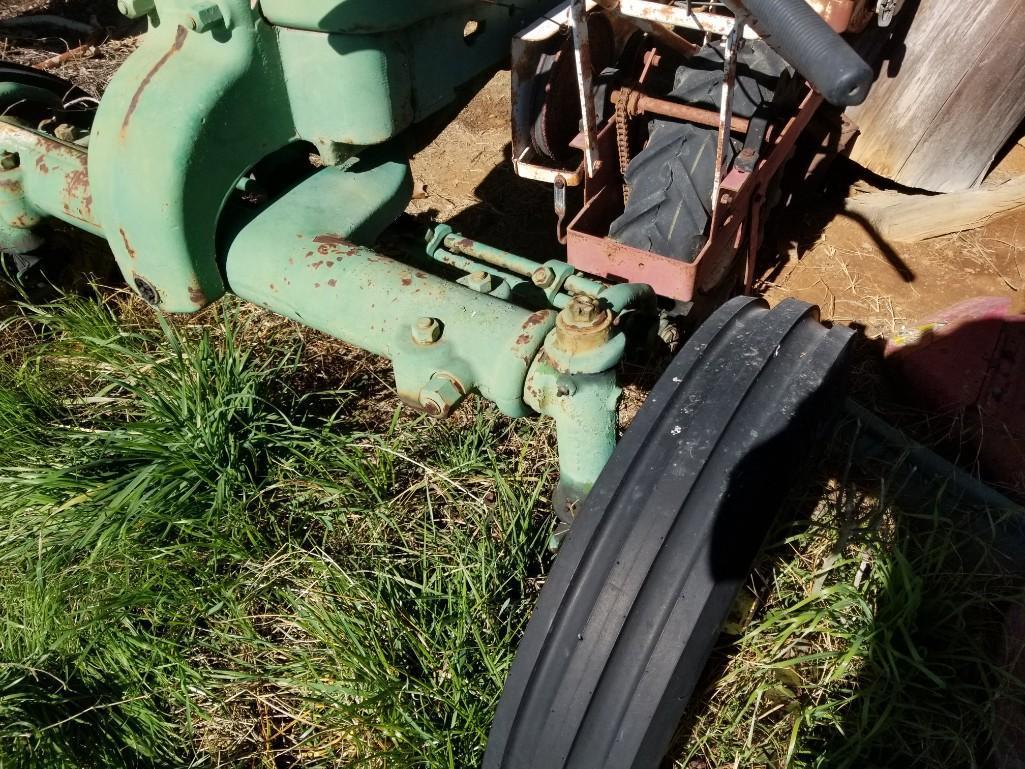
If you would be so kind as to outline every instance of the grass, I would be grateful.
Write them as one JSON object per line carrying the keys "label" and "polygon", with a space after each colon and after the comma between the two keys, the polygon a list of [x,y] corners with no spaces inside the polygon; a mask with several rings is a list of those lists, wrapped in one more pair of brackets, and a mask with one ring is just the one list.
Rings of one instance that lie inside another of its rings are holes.
{"label": "grass", "polygon": [[[154,317],[125,295],[104,293],[100,298],[64,298],[49,306],[24,308],[4,325],[0,367],[0,767],[349,767],[467,767],[479,765],[500,687],[548,564],[545,502],[554,468],[545,425],[507,421],[474,402],[453,423],[435,423],[406,413],[380,390],[385,374],[367,359],[236,304],[187,322]],[[1020,699],[1021,690],[998,666],[993,641],[1000,612],[1021,590],[980,534],[967,561],[964,527],[937,513],[895,515],[884,499],[852,497],[851,484],[840,481],[810,515],[783,529],[757,568],[750,601],[731,625],[728,646],[680,735],[679,766],[981,765],[999,698]]]}
{"label": "grass", "polygon": [[[777,546],[764,555],[755,576],[761,589],[749,590],[726,650],[731,654],[718,679],[709,681],[701,699],[704,704],[689,723],[681,764],[724,766],[860,767],[869,766],[972,767],[991,765],[994,738],[1002,706],[1019,710],[1025,702],[1025,685],[1005,665],[1003,617],[1006,611],[1022,606],[1023,583],[992,536],[1001,526],[983,514],[972,523],[958,511],[895,511],[883,498],[852,492],[852,486],[835,483],[810,517],[782,528]],[[1021,655],[1021,639],[1010,639],[1010,658]]]}

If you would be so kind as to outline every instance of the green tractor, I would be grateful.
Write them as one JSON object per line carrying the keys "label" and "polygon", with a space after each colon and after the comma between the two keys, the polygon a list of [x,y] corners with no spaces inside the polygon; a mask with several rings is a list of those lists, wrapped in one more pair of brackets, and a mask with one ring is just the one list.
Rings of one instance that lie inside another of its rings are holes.
{"label": "green tractor", "polygon": [[[508,416],[554,419],[561,473],[553,504],[566,536],[520,647],[493,726],[485,764],[488,769],[658,767],[725,618],[799,463],[843,397],[844,360],[852,332],[820,325],[816,308],[791,300],[772,309],[750,294],[754,262],[780,178],[798,139],[822,104],[847,105],[865,99],[873,73],[838,34],[863,28],[874,16],[863,0],[831,0],[818,10],[802,0],[738,0],[701,6],[633,0],[421,0],[119,0],[122,14],[147,18],[149,31],[93,110],[66,81],[17,65],[0,64],[0,249],[27,254],[40,246],[39,224],[53,217],[107,240],[128,286],[161,312],[193,314],[230,293],[391,360],[398,395],[412,408],[443,419],[470,393],[480,394]],[[403,137],[512,55],[512,160],[519,175],[553,186],[553,223],[567,248],[567,259],[540,261],[491,246],[441,224],[413,230],[400,220],[414,189]],[[666,348],[676,353],[626,434],[618,436],[619,369],[624,357]]]}

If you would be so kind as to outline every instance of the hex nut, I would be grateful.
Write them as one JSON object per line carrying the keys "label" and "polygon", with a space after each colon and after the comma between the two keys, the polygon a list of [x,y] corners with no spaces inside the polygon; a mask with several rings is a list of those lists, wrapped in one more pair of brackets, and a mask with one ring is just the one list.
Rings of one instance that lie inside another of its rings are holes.
{"label": "hex nut", "polygon": [[561,353],[568,355],[578,355],[590,352],[600,347],[612,338],[613,313],[603,306],[601,300],[587,295],[576,295],[557,317],[553,346]]}
{"label": "hex nut", "polygon": [[492,276],[488,273],[483,271],[477,271],[466,276],[461,282],[469,288],[480,293],[490,293],[494,287]]}
{"label": "hex nut", "polygon": [[555,272],[549,267],[541,266],[531,274],[531,279],[534,285],[542,289],[546,289],[550,287],[554,284],[556,277]]}
{"label": "hex nut", "polygon": [[440,322],[436,319],[428,317],[421,317],[412,325],[412,336],[415,343],[426,346],[436,343],[442,337],[442,328]]}
{"label": "hex nut", "polygon": [[78,141],[82,136],[82,131],[76,126],[67,123],[63,123],[54,128],[54,136],[59,140],[71,143]]}
{"label": "hex nut", "polygon": [[570,325],[585,326],[592,325],[599,319],[603,312],[597,299],[590,296],[581,294],[575,296],[564,311],[566,320]]}
{"label": "hex nut", "polygon": [[462,398],[463,394],[453,381],[443,376],[436,376],[422,389],[419,397],[420,403],[425,412],[434,417],[443,418],[449,415]]}

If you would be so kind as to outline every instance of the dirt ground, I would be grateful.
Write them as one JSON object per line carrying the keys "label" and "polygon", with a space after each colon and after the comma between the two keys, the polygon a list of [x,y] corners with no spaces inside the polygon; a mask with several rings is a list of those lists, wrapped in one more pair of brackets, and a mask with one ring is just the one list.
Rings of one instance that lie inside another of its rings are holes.
{"label": "dirt ground", "polygon": [[[1025,209],[1018,209],[978,229],[915,243],[896,243],[883,241],[871,229],[842,212],[827,210],[805,212],[806,232],[801,232],[799,223],[795,240],[808,239],[800,244],[783,244],[777,264],[764,264],[759,287],[773,303],[789,295],[820,305],[824,319],[863,326],[868,338],[890,338],[920,324],[936,312],[969,298],[980,296],[1010,297],[1014,309],[1025,312]],[[1009,175],[1025,171],[1025,147],[1016,145],[992,174]],[[826,216],[824,229],[816,233],[813,219]]]}

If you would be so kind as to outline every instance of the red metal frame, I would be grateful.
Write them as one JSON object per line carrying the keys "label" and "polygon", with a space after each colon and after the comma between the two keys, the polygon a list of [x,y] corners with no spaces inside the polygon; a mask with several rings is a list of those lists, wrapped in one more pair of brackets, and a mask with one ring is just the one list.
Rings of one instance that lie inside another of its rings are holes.
{"label": "red metal frame", "polygon": [[[761,209],[772,181],[792,154],[796,142],[822,103],[822,96],[811,91],[782,129],[768,136],[762,156],[752,172],[732,168],[721,181],[708,241],[692,262],[644,251],[607,238],[609,225],[623,210],[621,175],[616,162],[603,162],[597,174],[585,182],[585,205],[569,226],[567,240],[568,262],[584,272],[608,279],[650,284],[659,295],[686,302],[716,287],[735,265],[742,246],[746,243],[745,287],[749,292],[753,278],[754,261],[761,244]],[[599,157],[607,159],[617,156],[614,118],[598,134]]]}

